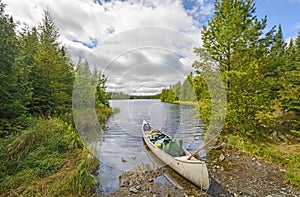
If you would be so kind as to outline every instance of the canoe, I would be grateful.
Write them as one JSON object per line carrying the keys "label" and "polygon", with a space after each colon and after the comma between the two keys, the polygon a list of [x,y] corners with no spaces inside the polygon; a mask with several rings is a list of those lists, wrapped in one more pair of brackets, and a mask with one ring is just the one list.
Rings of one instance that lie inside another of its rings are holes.
{"label": "canoe", "polygon": [[157,135],[157,134],[161,135],[162,133],[165,137],[172,138],[166,134],[157,130],[151,128],[150,124],[144,120],[142,126],[143,139],[148,148],[161,160],[179,174],[186,179],[197,186],[204,190],[208,190],[210,183],[210,181],[206,163],[193,157],[189,160],[186,159],[191,155],[186,149],[182,149],[182,155],[175,157],[172,156],[163,151],[155,142],[156,140],[151,139],[153,134]]}

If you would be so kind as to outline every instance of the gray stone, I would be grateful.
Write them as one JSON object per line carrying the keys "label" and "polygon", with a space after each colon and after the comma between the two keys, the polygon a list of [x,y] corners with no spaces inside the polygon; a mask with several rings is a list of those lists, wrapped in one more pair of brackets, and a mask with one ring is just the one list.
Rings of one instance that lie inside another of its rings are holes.
{"label": "gray stone", "polygon": [[129,157],[133,160],[137,159],[136,158],[136,155],[132,155]]}
{"label": "gray stone", "polygon": [[214,150],[222,150],[223,148],[223,144],[219,144],[221,145],[218,145],[212,148]]}
{"label": "gray stone", "polygon": [[138,190],[134,187],[132,187],[128,190],[131,192],[137,194],[138,192]]}
{"label": "gray stone", "polygon": [[223,153],[221,153],[219,157],[219,159],[222,163],[225,159],[225,157]]}

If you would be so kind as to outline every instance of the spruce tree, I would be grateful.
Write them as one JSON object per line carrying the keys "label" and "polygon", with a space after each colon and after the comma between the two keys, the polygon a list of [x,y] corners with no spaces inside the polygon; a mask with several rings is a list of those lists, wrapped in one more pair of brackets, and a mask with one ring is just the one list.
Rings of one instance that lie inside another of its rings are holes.
{"label": "spruce tree", "polygon": [[0,0],[0,68],[0,133],[10,133],[10,131],[14,131],[26,125],[26,121],[27,111],[26,105],[28,100],[29,93],[27,87],[22,66],[19,61],[21,57],[18,57],[19,51],[19,43],[15,31],[15,25],[12,17],[6,16],[4,12],[5,6]]}
{"label": "spruce tree", "polygon": [[[203,29],[202,31],[203,47],[218,64],[218,67],[212,69],[217,69],[222,75],[227,87],[227,105],[226,130],[233,132],[240,132],[249,135],[259,130],[259,124],[257,124],[257,113],[268,110],[266,104],[269,98],[260,90],[264,88],[263,76],[260,72],[260,70],[266,62],[268,49],[272,36],[273,29],[263,37],[263,32],[266,26],[267,21],[266,17],[260,20],[257,18],[255,5],[253,0],[215,0],[215,11],[213,17]],[[201,57],[201,47],[194,51]],[[201,70],[198,63],[193,65],[197,70]]]}

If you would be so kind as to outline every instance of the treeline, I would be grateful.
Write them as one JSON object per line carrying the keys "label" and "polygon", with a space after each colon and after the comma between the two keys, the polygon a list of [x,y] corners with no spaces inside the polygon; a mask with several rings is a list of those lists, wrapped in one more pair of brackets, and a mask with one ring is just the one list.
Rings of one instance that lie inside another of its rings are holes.
{"label": "treeline", "polygon": [[[73,64],[65,47],[59,41],[59,32],[51,16],[49,11],[45,11],[41,24],[37,27],[26,27],[17,32],[17,26],[12,17],[6,15],[4,11],[5,7],[4,3],[0,0],[0,161],[0,191],[3,196],[19,195],[24,196],[35,196],[39,195],[46,196],[92,196],[97,182],[94,175],[98,167],[98,160],[86,147],[86,142],[80,138],[76,129],[74,118],[79,113],[73,113],[72,108],[73,103],[75,109],[92,109],[97,115],[95,122],[105,122],[112,112],[108,102],[108,96],[106,92],[106,77],[99,71],[91,69],[88,62],[80,60],[77,65]],[[75,86],[80,91],[73,97],[73,90]],[[84,100],[89,93],[91,100]],[[85,129],[91,122],[84,122]]]}
{"label": "treeline", "polygon": [[108,94],[108,98],[112,100],[125,99],[160,99],[160,94],[152,95],[132,95],[126,94],[122,92],[109,92]]}
{"label": "treeline", "polygon": [[[37,117],[50,117],[57,116],[69,121],[73,120],[71,112],[72,106],[72,93],[75,76],[85,72],[86,76],[92,77],[96,86],[96,95],[97,103],[101,103],[108,106],[108,98],[105,91],[105,76],[98,72],[91,73],[87,62],[82,66],[83,62],[79,61],[78,65],[73,65],[65,46],[58,42],[59,36],[58,28],[55,25],[49,11],[45,11],[42,23],[37,27],[32,28],[28,27],[24,28],[22,32],[17,32],[15,24],[12,17],[9,17],[4,14],[4,9],[5,5],[1,1],[0,18],[0,27],[1,31],[0,44],[0,81],[1,85],[0,94],[0,127],[1,135],[5,135],[9,132],[24,128],[28,125],[32,116]],[[85,66],[86,71],[79,72]]]}
{"label": "treeline", "polygon": [[[285,42],[281,26],[273,27],[270,31],[266,32],[267,17],[262,19],[258,19],[255,13],[255,5],[253,0],[223,0],[221,1],[215,1],[215,9],[213,17],[203,28],[201,32],[203,43],[203,48],[195,48],[194,52],[199,56],[200,60],[194,63],[193,66],[197,75],[193,77],[189,76],[187,79],[193,88],[193,92],[196,96],[199,106],[200,115],[203,121],[206,125],[209,123],[211,114],[211,101],[210,92],[204,78],[203,71],[219,72],[223,79],[227,95],[226,116],[224,130],[225,133],[236,134],[254,139],[260,136],[268,135],[274,131],[300,137],[300,32],[295,40],[290,40],[288,44]],[[182,100],[183,95],[177,90],[184,85],[177,84],[169,89],[162,90],[161,101],[171,101]],[[207,62],[203,62],[204,59],[214,62],[213,66]],[[210,57],[203,57],[208,53]],[[189,93],[185,93],[193,100]]]}
{"label": "treeline", "polygon": [[160,97],[161,101],[166,102],[186,101],[192,102],[196,102],[197,100],[197,96],[194,91],[193,78],[193,76],[191,72],[190,75],[185,79],[183,83],[182,83],[179,81],[168,89],[167,88],[163,89],[160,95]]}

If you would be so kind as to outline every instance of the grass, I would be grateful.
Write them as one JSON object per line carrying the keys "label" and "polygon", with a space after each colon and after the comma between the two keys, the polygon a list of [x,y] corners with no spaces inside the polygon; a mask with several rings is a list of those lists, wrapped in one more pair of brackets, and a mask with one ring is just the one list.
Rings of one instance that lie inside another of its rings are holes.
{"label": "grass", "polygon": [[259,140],[255,142],[251,140],[235,135],[229,135],[224,138],[228,145],[236,149],[241,152],[248,154],[251,156],[256,156],[265,158],[271,161],[279,164],[282,166],[287,168],[287,171],[285,175],[286,180],[291,184],[295,186],[300,186],[300,143],[290,143],[290,140],[286,140],[278,142],[275,142],[270,140],[262,142]]}
{"label": "grass", "polygon": [[98,159],[95,157],[85,148],[83,143],[71,126],[59,119],[55,118],[49,120],[37,119],[31,127],[17,135],[12,135],[6,138],[0,138],[0,157],[1,161],[0,170],[0,196],[88,196],[93,194],[97,182],[94,176],[98,166]]}

